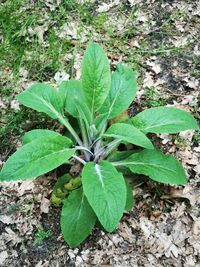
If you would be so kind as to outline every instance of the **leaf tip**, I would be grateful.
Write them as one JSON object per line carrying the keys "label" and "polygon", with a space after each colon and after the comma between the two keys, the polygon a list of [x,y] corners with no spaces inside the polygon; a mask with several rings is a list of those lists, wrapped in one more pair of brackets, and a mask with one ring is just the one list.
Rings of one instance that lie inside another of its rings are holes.
{"label": "leaf tip", "polygon": [[154,146],[151,142],[151,140],[146,148],[148,149],[152,149],[151,150],[155,149]]}

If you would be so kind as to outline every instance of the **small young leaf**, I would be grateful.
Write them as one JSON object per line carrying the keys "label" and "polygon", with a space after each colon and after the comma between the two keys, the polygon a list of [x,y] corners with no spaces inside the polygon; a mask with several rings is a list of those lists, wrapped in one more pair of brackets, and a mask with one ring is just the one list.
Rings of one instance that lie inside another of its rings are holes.
{"label": "small young leaf", "polygon": [[126,187],[124,179],[121,173],[120,173],[107,161],[101,161],[100,165],[93,162],[90,162],[85,165],[83,169],[82,177],[82,181],[84,193],[102,225],[107,231],[112,232],[116,227],[119,221],[122,216],[125,206],[126,200]]}
{"label": "small young leaf", "polygon": [[108,118],[110,119],[115,117],[127,109],[132,102],[136,94],[137,89],[137,85],[136,78],[135,74],[131,68],[118,64],[115,72],[112,74],[111,79],[111,88],[109,94],[100,111],[100,113],[104,113],[107,112],[108,114]]}
{"label": "small young leaf", "polygon": [[126,201],[125,209],[126,211],[130,211],[133,207],[134,203],[133,193],[132,188],[128,181],[126,181],[127,196]]}
{"label": "small young leaf", "polygon": [[197,122],[192,115],[185,111],[171,107],[154,107],[156,108],[152,108],[145,110],[134,117],[130,119],[130,123],[141,130],[146,133],[178,133],[178,132],[190,129],[198,130],[199,128]]}
{"label": "small young leaf", "polygon": [[[28,132],[26,132],[22,139],[24,145],[33,141],[38,138],[45,137],[57,136],[61,136],[60,134],[54,131],[49,130],[45,129],[35,129],[33,130],[32,130]],[[69,147],[72,143],[72,142],[69,138]]]}
{"label": "small young leaf", "polygon": [[97,44],[90,42],[86,50],[83,58],[82,67],[82,79],[83,89],[87,102],[87,103],[90,108],[92,114],[94,115],[95,111],[96,111],[101,107],[107,96],[109,92],[111,83],[111,78],[109,62],[105,53],[101,47]]}
{"label": "small young leaf", "polygon": [[37,111],[45,113],[49,115],[53,119],[57,118],[58,112],[60,115],[63,111],[63,104],[64,104],[62,99],[58,92],[53,88],[48,85],[39,83],[36,83],[26,90],[18,95],[17,98],[18,99],[20,103]]}
{"label": "small young leaf", "polygon": [[104,136],[109,137],[120,139],[123,141],[131,143],[136,145],[139,146],[150,149],[153,149],[153,145],[150,140],[146,137],[144,133],[143,133],[138,129],[131,125],[123,123],[117,123],[110,126],[104,135]]}
{"label": "small young leaf", "polygon": [[172,156],[168,156],[164,154],[160,151],[154,150],[147,150],[147,149],[137,153],[136,153],[132,155],[128,158],[123,161],[113,163],[113,165],[118,166],[127,166],[133,173],[142,174],[143,174],[158,182],[170,184],[183,185],[187,183],[187,180],[186,175],[180,163]]}
{"label": "small young leaf", "polygon": [[12,181],[21,179],[25,180],[39,176],[48,172],[56,168],[64,163],[75,153],[76,149],[67,148],[71,145],[71,141],[67,138],[63,136],[52,136],[50,137],[42,137],[35,140],[25,145],[14,153],[7,161],[3,167],[0,173],[0,181]]}
{"label": "small young leaf", "polygon": [[84,196],[82,188],[73,191],[65,201],[62,209],[61,220],[61,227],[63,236],[66,242],[72,247],[78,246],[81,242],[85,240],[91,232],[95,224],[96,220],[96,216],[94,212],[90,206],[85,196]]}

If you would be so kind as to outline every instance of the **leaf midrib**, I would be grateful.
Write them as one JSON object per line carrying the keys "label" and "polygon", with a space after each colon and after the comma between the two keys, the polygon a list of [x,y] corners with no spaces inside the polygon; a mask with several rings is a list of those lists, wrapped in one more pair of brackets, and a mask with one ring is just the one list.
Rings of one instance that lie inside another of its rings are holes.
{"label": "leaf midrib", "polygon": [[146,165],[159,168],[164,169],[173,173],[175,173],[177,172],[173,170],[165,167],[162,166],[164,165],[152,164],[140,162],[136,162],[132,161],[134,162],[113,162],[112,164],[115,166],[131,165],[142,165],[146,166]]}
{"label": "leaf midrib", "polygon": [[172,126],[170,125],[174,126],[175,122],[177,124],[179,123],[176,121],[170,121],[170,123],[162,124],[164,123],[160,124],[154,125],[146,127],[141,127],[142,130],[154,129],[154,128],[166,126]]}
{"label": "leaf midrib", "polygon": [[[76,231],[78,227],[76,226],[78,226],[78,222],[81,216],[81,215],[83,208],[84,199],[84,195],[83,193],[81,200],[81,201],[78,207],[77,206],[78,212],[77,218],[76,216],[73,217],[75,217],[75,223],[74,228],[75,226],[75,231]],[[75,212],[74,214],[75,215]]]}
{"label": "leaf midrib", "polygon": [[[101,183],[103,191],[104,197],[106,201],[106,208],[108,212],[110,218],[113,218],[111,211],[109,198],[108,196],[108,192],[105,187],[103,180],[103,178],[104,176],[100,174],[100,178],[99,175],[98,171],[97,173],[96,166],[98,166],[99,168],[99,172],[101,172],[100,168],[101,167],[97,164],[96,163],[95,168],[97,175],[100,179],[99,179]],[[110,224],[109,225],[110,227]]]}

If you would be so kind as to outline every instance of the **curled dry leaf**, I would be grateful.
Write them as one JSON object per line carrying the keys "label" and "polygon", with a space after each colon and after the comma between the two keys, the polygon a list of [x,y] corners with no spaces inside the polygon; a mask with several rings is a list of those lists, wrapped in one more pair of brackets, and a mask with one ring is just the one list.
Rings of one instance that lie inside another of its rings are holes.
{"label": "curled dry leaf", "polygon": [[35,266],[36,267],[48,267],[49,265],[49,261],[45,260],[44,263],[42,260],[38,262]]}
{"label": "curled dry leaf", "polygon": [[1,97],[0,99],[0,107],[1,109],[5,109],[6,107],[5,103],[1,100]]}
{"label": "curled dry leaf", "polygon": [[69,80],[70,75],[63,70],[61,71],[56,72],[54,76],[54,80],[59,83],[63,82],[61,81]]}
{"label": "curled dry leaf", "polygon": [[182,188],[170,188],[169,194],[167,195],[162,196],[162,199],[175,198],[185,198],[189,200],[191,205],[194,206],[196,203],[200,203],[200,189],[196,188],[194,188],[190,185],[186,185],[185,188],[181,189]]}
{"label": "curled dry leaf", "polygon": [[10,229],[12,228],[6,227],[5,229],[5,233],[3,233],[4,237],[7,243],[8,242],[12,242],[13,244],[14,245],[20,243],[21,243],[22,239],[23,238],[21,238],[12,230]]}
{"label": "curled dry leaf", "polygon": [[18,191],[19,196],[21,196],[25,193],[30,192],[30,193],[35,191],[34,190],[35,185],[33,181],[25,181],[21,182],[21,183],[19,187],[15,187],[17,188],[17,193]]}
{"label": "curled dry leaf", "polygon": [[159,74],[162,70],[160,65],[157,61],[151,60],[153,61],[147,60],[146,63],[149,67],[150,66],[154,73],[155,72],[157,74]]}
{"label": "curled dry leaf", "polygon": [[109,4],[105,3],[101,3],[96,10],[99,14],[100,13],[106,12],[110,10],[111,7],[112,9],[112,7],[117,5],[120,4],[120,0],[113,0],[115,1],[111,1]]}
{"label": "curled dry leaf", "polygon": [[0,215],[0,221],[4,223],[5,224],[12,224],[13,222],[13,220],[11,216],[7,215]]}
{"label": "curled dry leaf", "polygon": [[48,213],[49,211],[50,204],[50,200],[44,197],[43,197],[41,201],[40,208],[41,213]]}
{"label": "curled dry leaf", "polygon": [[3,265],[5,261],[9,256],[7,252],[8,251],[3,251],[1,252],[0,253],[0,266],[4,266]]}
{"label": "curled dry leaf", "polygon": [[200,235],[200,219],[196,221],[195,220],[193,227],[193,233],[196,235]]}

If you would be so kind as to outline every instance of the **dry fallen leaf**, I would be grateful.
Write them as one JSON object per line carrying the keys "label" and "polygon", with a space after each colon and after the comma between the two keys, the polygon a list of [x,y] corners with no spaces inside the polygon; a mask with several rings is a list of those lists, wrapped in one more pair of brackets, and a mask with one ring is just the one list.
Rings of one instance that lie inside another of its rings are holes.
{"label": "dry fallen leaf", "polygon": [[0,266],[4,266],[3,265],[5,261],[9,256],[7,252],[8,251],[3,251],[1,252],[0,253]]}
{"label": "dry fallen leaf", "polygon": [[40,209],[41,213],[48,213],[49,211],[50,204],[50,200],[44,197],[41,199]]}
{"label": "dry fallen leaf", "polygon": [[150,66],[153,71],[157,74],[159,74],[161,71],[162,70],[160,64],[154,60],[150,61],[152,60],[147,60],[146,63],[149,67]]}
{"label": "dry fallen leaf", "polygon": [[69,80],[70,76],[70,75],[63,70],[64,71],[59,71],[55,73],[54,78],[54,79],[57,83],[61,83],[62,81]]}
{"label": "dry fallen leaf", "polygon": [[99,14],[100,13],[106,12],[110,10],[111,7],[112,9],[112,7],[117,5],[120,4],[120,0],[114,0],[109,3],[110,4],[105,3],[101,3],[96,10]]}
{"label": "dry fallen leaf", "polygon": [[21,243],[22,239],[22,238],[19,237],[18,234],[15,233],[11,228],[7,227],[5,229],[5,233],[1,234],[4,235],[6,242],[12,242],[13,245],[20,243]]}
{"label": "dry fallen leaf", "polygon": [[6,106],[2,100],[1,99],[0,97],[0,107],[1,109],[5,109],[6,107]]}
{"label": "dry fallen leaf", "polygon": [[18,188],[17,186],[16,188],[19,195],[20,196],[24,195],[23,194],[28,192],[31,193],[34,191],[35,184],[34,181],[22,181]]}
{"label": "dry fallen leaf", "polygon": [[45,260],[44,263],[42,260],[38,262],[35,266],[36,267],[48,267],[49,265],[49,261]]}
{"label": "dry fallen leaf", "polygon": [[190,88],[194,89],[198,89],[199,85],[199,80],[194,78],[195,77],[187,77],[183,79],[186,83],[186,85]]}
{"label": "dry fallen leaf", "polygon": [[198,220],[194,222],[193,228],[193,232],[195,235],[199,235],[200,237],[200,219],[198,219]]}
{"label": "dry fallen leaf", "polygon": [[0,221],[4,223],[5,224],[12,224],[13,222],[13,220],[11,216],[9,215],[0,215]]}
{"label": "dry fallen leaf", "polygon": [[200,189],[198,188],[194,188],[190,185],[186,185],[183,189],[181,188],[175,188],[171,187],[168,195],[166,195],[162,196],[162,199],[171,198],[185,198],[189,200],[191,205],[193,206],[197,203],[200,203]]}

